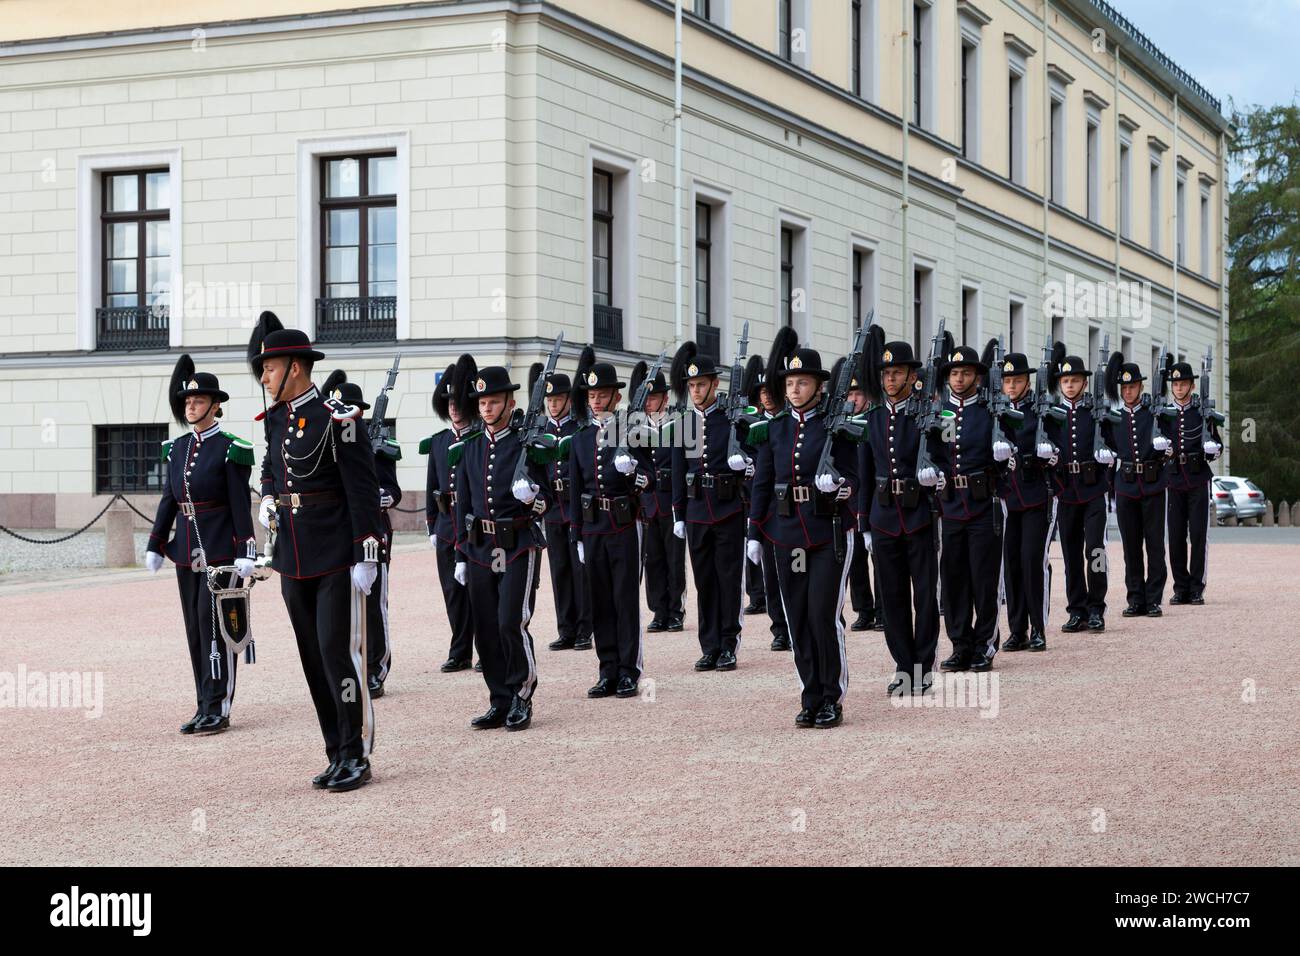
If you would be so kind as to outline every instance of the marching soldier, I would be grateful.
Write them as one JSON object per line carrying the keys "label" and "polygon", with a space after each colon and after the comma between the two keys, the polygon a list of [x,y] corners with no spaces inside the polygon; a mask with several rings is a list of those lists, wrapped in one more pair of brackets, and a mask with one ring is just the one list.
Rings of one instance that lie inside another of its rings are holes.
{"label": "marching soldier", "polygon": [[[1002,649],[1006,651],[1046,651],[1045,629],[1050,607],[1051,573],[1049,551],[1056,520],[1057,504],[1049,483],[1049,472],[1058,452],[1051,442],[1036,442],[1038,418],[1033,409],[1033,396],[1029,384],[1029,375],[1037,373],[1023,353],[1011,352],[1002,359],[1002,389],[1014,409],[1024,416],[1012,430],[1000,424],[1000,430],[1016,449],[1000,479],[998,488],[1003,510],[1003,574],[1010,635]],[[982,358],[986,365],[993,360],[997,339],[991,340]]]}
{"label": "marching soldier", "polygon": [[[773,542],[765,536],[759,534],[759,542],[761,546],[761,570],[764,581],[764,593],[769,598],[766,602],[772,636],[770,650],[777,652],[788,652],[792,650],[789,631],[782,602],[780,598],[775,546]],[[767,387],[765,373],[760,373],[750,384],[748,395],[750,405],[759,409],[763,420],[770,421],[780,412],[784,405],[784,399],[779,403],[773,399]]]}
{"label": "marching soldier", "polygon": [[655,478],[653,490],[642,494],[642,519],[644,523],[644,572],[647,605],[652,613],[652,620],[646,628],[647,632],[681,632],[684,628],[686,542],[673,533],[674,519],[672,501],[672,459],[676,422],[668,409],[668,384],[660,371],[652,381],[646,401],[646,415],[651,428],[658,436],[650,452]]}
{"label": "marching soldier", "polygon": [[646,448],[621,448],[616,429],[622,426],[614,414],[625,386],[611,363],[595,362],[589,347],[580,360],[575,383],[575,397],[581,424],[568,442],[567,453],[570,466],[570,510],[579,559],[586,570],[592,601],[592,627],[599,667],[598,681],[587,692],[588,698],[635,697],[643,664],[639,597],[642,549],[639,496],[653,486],[653,466]]}
{"label": "marching soldier", "polygon": [[163,443],[162,459],[168,463],[167,480],[146,548],[145,564],[155,574],[162,566],[164,555],[174,562],[198,702],[194,716],[179,728],[182,734],[209,735],[227,730],[235,688],[237,656],[221,637],[206,569],[233,563],[237,572],[219,575],[218,587],[231,587],[236,576],[247,578],[253,574],[256,548],[249,505],[249,485],[253,455],[252,444],[220,429],[221,405],[230,399],[214,374],[196,372],[188,353],[179,357],[168,387],[169,403],[176,420],[190,427],[186,434]]}
{"label": "marching soldier", "polygon": [[535,565],[546,542],[536,520],[546,511],[551,498],[543,466],[529,457],[523,468],[523,477],[514,478],[521,457],[528,454],[520,435],[513,394],[518,388],[504,367],[492,366],[480,370],[469,397],[476,399],[483,427],[469,435],[458,449],[453,449],[450,463],[456,466],[454,520],[458,530],[456,580],[468,588],[478,652],[490,698],[489,710],[469,722],[474,729],[500,728],[515,731],[526,729],[531,722],[537,674],[532,637],[527,627],[535,608]]}
{"label": "marching soldier", "polygon": [[948,385],[944,409],[952,426],[951,440],[933,442],[932,453],[936,467],[923,469],[917,480],[938,490],[942,516],[940,557],[945,625],[954,653],[940,664],[943,670],[991,671],[1000,642],[998,622],[998,590],[1001,561],[1001,512],[995,507],[997,475],[995,464],[1008,460],[1014,451],[1012,445],[995,435],[992,417],[978,390],[979,377],[988,372],[975,350],[964,345],[950,351],[942,373]]}
{"label": "marching soldier", "polygon": [[[751,615],[769,613],[765,580],[761,564],[744,561],[745,592],[749,599],[743,613],[747,616]],[[760,408],[756,400],[756,393],[761,387],[764,365],[762,356],[752,354],[748,359],[743,380],[747,403],[756,409]],[[747,515],[749,502],[752,496],[752,475],[748,475],[742,483],[742,509]]]}
{"label": "marching soldier", "polygon": [[741,487],[745,477],[753,475],[753,461],[745,454],[727,454],[732,426],[718,398],[719,375],[713,358],[699,354],[694,342],[685,342],[674,357],[671,372],[672,386],[680,397],[689,394],[699,445],[690,455],[682,442],[673,451],[674,533],[688,541],[697,599],[697,626],[702,655],[695,663],[696,671],[735,670],[741,637],[746,521]]}
{"label": "marching soldier", "polygon": [[1106,565],[1107,492],[1110,485],[1109,468],[1115,459],[1112,450],[1104,446],[1095,447],[1095,420],[1104,414],[1104,409],[1090,406],[1084,401],[1089,377],[1093,374],[1082,357],[1070,355],[1058,365],[1059,408],[1066,414],[1062,422],[1049,417],[1047,424],[1048,434],[1059,453],[1053,472],[1060,544],[1065,574],[1068,619],[1060,629],[1066,633],[1104,631],[1108,577]]}
{"label": "marching soldier", "polygon": [[278,529],[273,560],[326,747],[329,768],[312,779],[313,786],[334,791],[354,790],[369,781],[374,718],[366,673],[366,613],[364,599],[372,590],[387,548],[373,450],[361,419],[362,411],[335,398],[322,397],[310,380],[314,363],[324,357],[301,330],[284,329],[270,312],[263,313],[250,343],[250,364],[272,401],[264,414],[268,447],[262,466],[260,523]]}
{"label": "marching soldier", "polygon": [[871,551],[878,578],[877,594],[883,611],[885,640],[896,667],[887,689],[889,694],[923,694],[931,684],[939,633],[939,613],[937,601],[938,561],[935,545],[930,491],[917,480],[917,463],[922,437],[908,406],[922,363],[914,358],[911,344],[901,341],[883,342],[883,332],[875,325],[869,332],[864,380],[872,404],[866,413],[867,437],[861,475],[869,501],[859,506],[870,518],[863,542]]}
{"label": "marching soldier", "polygon": [[1158,428],[1149,397],[1141,395],[1142,382],[1146,380],[1137,364],[1123,361],[1122,353],[1112,353],[1107,372],[1107,392],[1119,391],[1121,422],[1105,421],[1102,434],[1117,458],[1114,479],[1116,517],[1122,540],[1128,605],[1122,614],[1126,617],[1144,616],[1159,617],[1167,575],[1164,549],[1167,478],[1164,465],[1172,443]]}
{"label": "marching soldier", "polygon": [[[559,637],[548,645],[549,650],[577,649],[584,650],[592,647],[591,599],[585,574],[578,559],[576,541],[572,540],[568,482],[569,462],[558,456],[545,467],[555,505],[546,512],[545,527],[550,574]],[[553,373],[547,380],[544,387],[547,416],[545,431],[559,439],[572,435],[578,426],[571,413],[571,382],[565,373]],[[542,363],[534,363],[532,379],[543,370]],[[529,381],[530,395],[534,383]]]}
{"label": "marching soldier", "polygon": [[[396,473],[396,464],[401,458],[401,446],[393,439],[385,439],[375,450],[375,469],[380,495],[379,502],[385,537],[375,585],[365,598],[368,687],[372,700],[384,696],[384,683],[391,669],[391,638],[388,616],[389,569],[392,555],[393,529],[388,509],[401,502],[402,496]],[[367,412],[371,406],[364,399],[364,393],[358,384],[348,381],[345,372],[337,369],[327,380],[322,390],[325,395]]]}
{"label": "marching soldier", "polygon": [[449,423],[450,427],[421,441],[420,452],[429,456],[426,484],[426,521],[431,545],[435,551],[437,570],[451,629],[451,643],[447,659],[440,667],[441,672],[448,673],[469,669],[472,663],[474,634],[471,606],[465,586],[456,579],[457,543],[464,530],[457,526],[454,518],[456,467],[450,460],[450,448],[457,446],[457,455],[465,442],[478,427],[476,402],[469,396],[478,372],[473,356],[464,353],[456,363],[445,370],[433,395],[432,404],[437,417]]}
{"label": "marching soldier", "polygon": [[[872,592],[872,573],[869,561],[869,548],[865,547],[856,548],[849,575],[850,601],[856,616],[851,625],[851,630],[857,632],[874,629],[876,616],[875,603]],[[856,502],[856,529],[859,534],[869,534],[869,507],[870,495],[865,482],[861,482]],[[867,397],[859,377],[860,372],[855,369],[848,398],[853,404],[855,415],[861,415],[868,409]],[[857,445],[859,476],[866,475],[867,442]],[[845,358],[839,358],[832,370],[831,381],[837,381]]]}
{"label": "marching soldier", "polygon": [[1207,578],[1207,537],[1211,515],[1209,483],[1213,475],[1208,463],[1217,459],[1222,450],[1212,423],[1207,423],[1199,403],[1193,400],[1194,373],[1189,363],[1180,362],[1173,365],[1169,375],[1173,401],[1171,408],[1176,414],[1161,422],[1162,431],[1171,442],[1167,508],[1169,561],[1172,569],[1173,589],[1170,604],[1204,605],[1204,590]]}
{"label": "marching soldier", "polygon": [[[797,727],[831,728],[841,724],[848,677],[842,611],[847,574],[857,536],[849,503],[857,490],[857,452],[851,443],[829,432],[822,388],[828,377],[817,351],[800,347],[792,328],[779,330],[767,367],[771,385],[784,393],[789,407],[770,420],[749,427],[747,439],[756,446],[757,459],[746,554],[754,564],[761,560],[760,534],[775,542],[779,594],[784,606],[802,689],[801,708],[794,720]],[[839,478],[816,470],[827,441],[833,442],[832,456]]]}

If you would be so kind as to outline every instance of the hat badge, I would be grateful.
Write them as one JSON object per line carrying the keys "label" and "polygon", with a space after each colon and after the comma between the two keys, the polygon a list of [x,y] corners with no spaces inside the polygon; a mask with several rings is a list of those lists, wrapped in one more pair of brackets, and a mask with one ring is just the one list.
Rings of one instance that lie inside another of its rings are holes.
{"label": "hat badge", "polygon": [[790,358],[787,363],[787,368],[794,369],[798,369],[802,368],[802,360],[797,355]]}
{"label": "hat badge", "polygon": [[553,383],[548,380],[545,384],[545,392],[548,394],[552,393],[553,389]]}
{"label": "hat badge", "polygon": [[1014,365],[1012,361],[1007,361],[1004,363],[1003,370],[1006,372],[1010,372],[1014,370]]}
{"label": "hat badge", "polygon": [[598,376],[594,371],[590,371],[587,377],[587,382],[589,386],[595,386],[598,381]]}
{"label": "hat badge", "polygon": [[1062,363],[1061,369],[1063,372],[1067,372],[1072,371],[1072,365],[1069,361]]}
{"label": "hat badge", "polygon": [[342,394],[341,389],[336,388],[331,392],[331,397],[335,399],[342,399]]}
{"label": "hat badge", "polygon": [[850,383],[850,388],[855,389],[860,388],[856,377],[852,377]]}
{"label": "hat badge", "polygon": [[885,362],[891,362],[893,358],[892,351],[887,349],[882,353],[882,360]]}
{"label": "hat badge", "polygon": [[192,380],[186,385],[187,390],[194,390],[198,389],[198,385],[197,380]]}
{"label": "hat badge", "polygon": [[956,362],[960,361],[961,357],[960,352],[953,352],[950,357],[950,362]]}
{"label": "hat badge", "polygon": [[487,386],[486,380],[480,377],[476,381],[476,390],[481,392],[485,390]]}
{"label": "hat badge", "polygon": [[1132,377],[1132,373],[1125,371],[1122,376],[1122,380],[1126,382],[1131,381]]}
{"label": "hat badge", "polygon": [[1172,374],[1172,379],[1180,379],[1182,374],[1180,370],[1175,370]]}
{"label": "hat badge", "polygon": [[687,371],[689,376],[694,376],[698,375],[698,367],[694,362],[688,366]]}

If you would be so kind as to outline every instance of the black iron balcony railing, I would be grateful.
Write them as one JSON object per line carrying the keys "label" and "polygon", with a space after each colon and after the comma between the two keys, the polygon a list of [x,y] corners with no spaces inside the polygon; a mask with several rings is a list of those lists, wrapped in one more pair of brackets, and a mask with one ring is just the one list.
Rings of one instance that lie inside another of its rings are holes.
{"label": "black iron balcony railing", "polygon": [[98,350],[115,351],[167,348],[169,344],[169,309],[164,306],[140,306],[136,307],[106,307],[96,309],[97,332],[96,337],[96,346]]}
{"label": "black iron balcony railing", "polygon": [[316,300],[316,316],[315,341],[323,343],[352,343],[396,340],[396,296],[375,297],[322,298]]}
{"label": "black iron balcony railing", "polygon": [[695,333],[698,352],[701,356],[707,356],[711,358],[717,363],[721,362],[720,343],[720,329],[714,326],[697,324]]}
{"label": "black iron balcony railing", "polygon": [[622,350],[624,341],[623,328],[623,319],[621,309],[597,304],[593,306],[593,345],[598,349],[603,348],[607,349]]}

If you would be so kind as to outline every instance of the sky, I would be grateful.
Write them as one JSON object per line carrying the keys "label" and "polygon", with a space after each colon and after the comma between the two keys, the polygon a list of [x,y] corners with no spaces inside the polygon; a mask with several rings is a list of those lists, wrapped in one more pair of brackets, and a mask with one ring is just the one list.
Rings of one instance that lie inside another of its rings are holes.
{"label": "sky", "polygon": [[1300,0],[1109,0],[1110,4],[1170,58],[1220,100],[1225,115],[1252,104],[1275,105],[1300,100]]}

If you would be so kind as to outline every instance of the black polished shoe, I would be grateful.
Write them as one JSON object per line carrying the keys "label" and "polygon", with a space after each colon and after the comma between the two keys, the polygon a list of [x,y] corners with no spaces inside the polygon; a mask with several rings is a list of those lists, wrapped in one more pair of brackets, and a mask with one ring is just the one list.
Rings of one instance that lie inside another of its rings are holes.
{"label": "black polished shoe", "polygon": [[837,726],[842,723],[842,706],[826,703],[818,710],[813,725],[820,730]]}
{"label": "black polished shoe", "polygon": [[615,692],[613,681],[607,678],[600,678],[596,684],[589,688],[586,695],[588,698],[595,699],[612,696]]}
{"label": "black polished shoe", "polygon": [[971,660],[971,656],[961,651],[955,651],[951,656],[940,663],[941,670],[948,671],[964,671],[970,668]]}
{"label": "black polished shoe", "polygon": [[591,636],[575,639],[572,649],[580,651],[592,649],[593,641]]}
{"label": "black polished shoe", "polygon": [[323,789],[330,778],[336,774],[341,764],[339,760],[335,759],[331,761],[326,770],[312,778],[311,784],[314,789]]}
{"label": "black polished shoe", "polygon": [[744,615],[764,614],[767,610],[766,603],[762,601],[751,601],[744,609]]}
{"label": "black polished shoe", "polygon": [[1083,631],[1086,625],[1083,616],[1078,614],[1071,614],[1066,623],[1061,626],[1061,631],[1065,633],[1073,633]]}
{"label": "black polished shoe", "polygon": [[372,775],[369,761],[364,758],[353,758],[341,761],[336,771],[324,784],[324,789],[333,792],[345,792],[357,789],[370,781]]}
{"label": "black polished shoe", "polygon": [[485,713],[471,720],[470,725],[474,730],[500,728],[506,723],[506,710],[492,705]]}
{"label": "black polished shoe", "polygon": [[855,619],[850,626],[851,631],[858,632],[870,630],[874,627],[874,613],[864,612]]}
{"label": "black polished shoe", "polygon": [[803,728],[813,728],[817,714],[810,708],[803,708],[797,714],[794,721],[796,727]]}
{"label": "black polished shoe", "polygon": [[384,696],[384,683],[376,676],[373,675],[368,678],[368,691],[371,698],[376,699]]}
{"label": "black polished shoe", "polygon": [[666,625],[665,630],[669,632],[679,632],[684,630],[684,615],[679,614],[675,615],[670,615]]}
{"label": "black polished shoe", "polygon": [[908,691],[907,685],[910,679],[903,675],[896,675],[889,683],[887,687],[887,697],[900,696]]}
{"label": "black polished shoe", "polygon": [[770,650],[780,652],[788,652],[792,650],[792,646],[789,637],[779,635],[774,637],[770,645]]}
{"label": "black polished shoe", "polygon": [[657,633],[666,630],[667,626],[667,620],[656,615],[646,627],[646,633]]}
{"label": "black polished shoe", "polygon": [[722,671],[725,670],[729,671],[735,669],[737,665],[737,661],[735,653],[724,649],[718,656],[716,662],[716,670]]}
{"label": "black polished shoe", "polygon": [[1148,608],[1146,613],[1148,617],[1162,617],[1163,612],[1160,604],[1151,604]]}
{"label": "black polished shoe", "polygon": [[1045,635],[1040,631],[1034,630],[1031,634],[1028,644],[1028,651],[1045,651],[1047,648],[1047,643],[1045,639]]}
{"label": "black polished shoe", "polygon": [[473,662],[469,659],[462,659],[448,658],[440,667],[440,671],[444,673],[450,673],[470,669]]}
{"label": "black polished shoe", "polygon": [[1171,606],[1189,604],[1191,603],[1189,596],[1180,592],[1174,592],[1169,601]]}
{"label": "black polished shoe", "polygon": [[635,697],[638,692],[638,684],[629,677],[625,675],[619,678],[616,692],[616,696],[620,698],[626,698]]}
{"label": "black polished shoe", "polygon": [[1144,605],[1135,605],[1129,604],[1122,613],[1122,617],[1131,617],[1144,616],[1147,612],[1147,607]]}
{"label": "black polished shoe", "polygon": [[710,671],[716,668],[718,658],[718,654],[705,654],[695,662],[694,669],[698,671]]}
{"label": "black polished shoe", "polygon": [[912,689],[913,696],[923,696],[932,690],[934,680],[932,672],[923,676],[920,686],[914,685]]}
{"label": "black polished shoe", "polygon": [[215,715],[204,715],[196,722],[192,734],[197,735],[211,735],[223,732],[229,728],[229,718]]}
{"label": "black polished shoe", "polygon": [[870,630],[877,631],[885,631],[885,622],[883,612],[877,611],[875,615],[873,624]]}
{"label": "black polished shoe", "polygon": [[1029,645],[1029,640],[1024,634],[1013,634],[1003,645],[1002,650],[1006,652],[1015,652],[1025,650]]}
{"label": "black polished shoe", "polygon": [[1188,603],[1195,606],[1206,604],[1202,593],[1193,593],[1189,598]]}
{"label": "black polished shoe", "polygon": [[561,637],[556,640],[551,642],[547,645],[549,650],[555,651],[573,649],[575,643],[572,638],[567,638]]}
{"label": "black polished shoe", "polygon": [[185,735],[189,735],[193,733],[197,724],[200,720],[202,715],[197,712],[192,718],[180,727],[179,732]]}
{"label": "black polished shoe", "polygon": [[993,657],[981,652],[974,655],[969,666],[969,670],[973,672],[984,672],[991,671],[993,667]]}
{"label": "black polished shoe", "polygon": [[511,704],[509,712],[505,721],[505,726],[508,731],[517,731],[526,729],[531,724],[532,712],[532,706],[531,699],[525,700],[515,696]]}
{"label": "black polished shoe", "polygon": [[1099,612],[1092,612],[1089,616],[1087,623],[1087,627],[1090,632],[1101,632],[1105,630],[1105,626],[1104,617]]}
{"label": "black polished shoe", "polygon": [[473,664],[473,670],[478,673],[483,673],[483,667],[481,659]]}

